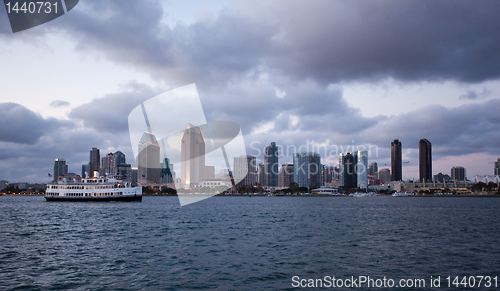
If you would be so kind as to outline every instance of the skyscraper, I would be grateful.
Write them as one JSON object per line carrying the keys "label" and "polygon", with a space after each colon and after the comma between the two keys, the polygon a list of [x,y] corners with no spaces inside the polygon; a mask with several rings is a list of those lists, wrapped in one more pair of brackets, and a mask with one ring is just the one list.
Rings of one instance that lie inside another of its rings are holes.
{"label": "skyscraper", "polygon": [[282,164],[278,177],[278,186],[281,187],[290,187],[290,183],[293,182],[294,170],[294,165],[292,164],[284,164],[283,166]]}
{"label": "skyscraper", "polygon": [[146,132],[144,132],[138,145],[138,154],[137,158],[138,170],[138,179],[141,183],[150,184],[150,183],[157,184],[159,183],[160,175],[160,148],[156,138],[154,134]]}
{"label": "skyscraper", "polygon": [[99,171],[100,169],[100,153],[99,149],[95,148],[91,148],[93,149],[90,151],[89,173],[89,177],[93,177],[94,173],[94,171]]}
{"label": "skyscraper", "polygon": [[300,187],[308,187],[309,189],[313,189],[321,187],[321,160],[320,155],[315,153],[295,153],[293,157],[294,165],[294,182]]}
{"label": "skyscraper", "polygon": [[114,155],[113,153],[108,153],[106,156],[101,158],[101,162],[100,173],[102,175],[114,175],[117,174],[112,172],[112,167],[113,163]]}
{"label": "skyscraper", "polygon": [[378,177],[378,164],[376,162],[372,162],[371,164],[370,162],[370,165],[368,169],[368,175],[370,175],[377,179]]}
{"label": "skyscraper", "polygon": [[182,138],[181,151],[181,175],[182,183],[188,186],[202,183],[205,179],[205,142],[202,134],[199,128],[190,124],[188,124],[185,130]]}
{"label": "skyscraper", "polygon": [[233,170],[235,182],[240,181],[238,184],[241,186],[254,185],[256,184],[257,171],[256,170],[256,157],[249,155],[242,155],[244,156],[234,157]]}
{"label": "skyscraper", "polygon": [[357,176],[355,171],[356,163],[356,157],[349,152],[347,153],[339,153],[339,165],[340,169],[339,172],[340,176],[339,178],[340,182],[340,186],[346,188],[357,188]]}
{"label": "skyscraper", "polygon": [[379,170],[378,174],[380,182],[381,183],[383,184],[390,181],[391,180],[391,176],[390,169],[386,168],[384,168]]}
{"label": "skyscraper", "polygon": [[269,186],[273,187],[278,185],[278,149],[275,142],[271,142],[265,149],[264,156],[264,164],[266,173],[265,174],[265,181],[264,186]]}
{"label": "skyscraper", "polygon": [[58,177],[68,173],[68,167],[66,164],[66,160],[64,159],[55,159],[54,166],[54,170],[53,181],[58,181]]}
{"label": "skyscraper", "polygon": [[455,181],[464,181],[466,176],[465,173],[465,168],[463,167],[452,167],[451,170],[451,179]]}
{"label": "skyscraper", "polygon": [[394,181],[402,181],[402,143],[397,139],[395,139],[391,144],[391,180]]}
{"label": "skyscraper", "polygon": [[432,181],[432,157],[431,144],[427,139],[423,138],[419,140],[419,177],[420,181]]}
{"label": "skyscraper", "polygon": [[257,181],[260,185],[264,186],[266,182],[265,173],[265,168],[264,164],[258,164],[257,169]]}
{"label": "skyscraper", "polygon": [[327,183],[331,183],[333,179],[334,175],[335,167],[333,166],[325,166],[324,169],[324,182]]}
{"label": "skyscraper", "polygon": [[367,189],[368,185],[368,172],[367,174],[368,166],[368,152],[365,150],[360,150],[356,152],[356,166],[357,184],[357,188],[363,189]]}
{"label": "skyscraper", "polygon": [[495,175],[500,175],[500,159],[499,157],[498,161],[495,162],[494,171],[494,175],[497,176]]}

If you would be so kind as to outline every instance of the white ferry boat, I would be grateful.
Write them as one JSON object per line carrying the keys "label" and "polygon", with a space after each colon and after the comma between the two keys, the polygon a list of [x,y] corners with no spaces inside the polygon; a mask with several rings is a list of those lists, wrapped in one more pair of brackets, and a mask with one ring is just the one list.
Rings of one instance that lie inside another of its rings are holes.
{"label": "white ferry boat", "polygon": [[95,172],[94,177],[87,177],[79,181],[68,181],[65,179],[47,185],[45,196],[46,201],[142,201],[142,186],[133,187],[127,182],[105,177],[100,177],[98,172]]}

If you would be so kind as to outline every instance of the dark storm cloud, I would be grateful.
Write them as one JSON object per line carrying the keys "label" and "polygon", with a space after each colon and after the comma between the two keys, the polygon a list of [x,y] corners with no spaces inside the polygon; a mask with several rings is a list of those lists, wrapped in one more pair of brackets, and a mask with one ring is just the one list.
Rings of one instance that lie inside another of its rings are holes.
{"label": "dark storm cloud", "polygon": [[78,120],[83,122],[84,127],[94,129],[100,132],[109,132],[113,133],[120,132],[124,132],[128,130],[128,115],[133,109],[144,101],[158,94],[157,90],[144,85],[132,82],[127,85],[126,91],[110,94],[103,97],[94,99],[89,102],[72,109],[69,115],[72,119]]}
{"label": "dark storm cloud", "polygon": [[500,147],[500,117],[498,113],[500,109],[500,99],[494,99],[487,102],[478,104],[468,104],[453,108],[448,108],[438,105],[427,106],[420,109],[386,119],[375,126],[376,131],[365,131],[366,139],[382,147],[388,147],[391,140],[398,138],[403,142],[405,148],[417,149],[419,138],[426,138],[433,144],[433,152],[436,158],[442,156],[485,152],[497,155]]}
{"label": "dark storm cloud", "polygon": [[473,100],[486,97],[492,93],[492,91],[486,88],[482,88],[484,89],[480,92],[475,91],[477,90],[469,90],[465,93],[460,95],[459,98],[459,99],[464,100]]}
{"label": "dark storm cloud", "polygon": [[14,103],[0,103],[0,114],[5,125],[0,127],[0,141],[27,144],[34,144],[46,133],[54,130],[67,122],[61,122],[53,118],[45,119],[39,115],[21,105]]}
{"label": "dark storm cloud", "polygon": [[208,84],[212,81],[224,81],[253,70],[263,69],[300,79],[312,78],[325,83],[355,80],[376,80],[390,77],[402,80],[439,80],[452,79],[467,82],[477,82],[498,78],[500,74],[500,37],[496,30],[500,25],[500,6],[497,1],[316,1],[276,1],[268,2],[240,1],[233,10],[225,9],[211,22],[198,22],[191,25],[180,24],[172,28],[168,27],[160,22],[163,12],[159,3],[151,1],[101,1],[82,3],[70,16],[61,20],[56,27],[67,29],[72,36],[79,40],[78,48],[83,51],[99,51],[117,62],[142,68],[155,76],[177,84],[194,82]]}

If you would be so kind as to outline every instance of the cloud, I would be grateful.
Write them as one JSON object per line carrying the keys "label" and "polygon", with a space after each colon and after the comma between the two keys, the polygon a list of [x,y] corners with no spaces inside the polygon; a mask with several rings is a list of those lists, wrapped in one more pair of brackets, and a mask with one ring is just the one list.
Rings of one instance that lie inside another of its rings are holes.
{"label": "cloud", "polygon": [[127,118],[130,111],[142,102],[160,93],[157,88],[155,89],[145,85],[134,82],[129,82],[123,89],[123,91],[106,95],[102,97],[94,99],[71,110],[68,116],[72,119],[82,122],[84,127],[93,129],[100,132],[105,132],[112,133],[128,131],[128,122]]}
{"label": "cloud", "polygon": [[46,133],[57,129],[62,123],[53,118],[45,119],[39,115],[30,110],[25,107],[15,103],[0,103],[0,115],[7,125],[0,127],[0,142],[8,142],[26,144],[34,144]]}
{"label": "cloud", "polygon": [[465,93],[460,95],[459,98],[461,100],[465,99],[466,100],[473,100],[482,98],[486,97],[492,93],[492,91],[486,88],[482,88],[484,89],[480,92],[475,91],[477,90],[469,90]]}
{"label": "cloud", "polygon": [[[257,70],[263,70],[302,80],[311,78],[324,83],[365,80],[372,81],[388,78],[406,81],[437,80],[455,80],[474,83],[498,78],[500,74],[500,58],[497,53],[500,49],[500,38],[495,28],[500,26],[496,1],[407,1],[403,2],[383,1],[358,1],[354,2],[316,1],[312,4],[304,1],[275,1],[269,2],[239,1],[230,9],[224,9],[213,20],[186,25],[181,23],[174,27],[169,27],[162,22],[163,10],[157,1],[130,2],[114,1],[82,2],[79,8],[56,24],[52,24],[54,28],[67,30],[78,42],[78,49],[87,53],[91,51],[98,52],[119,63],[136,67],[148,72],[153,76],[177,85],[195,82],[207,85],[216,82],[224,82]],[[98,8],[102,13],[94,13]]]}
{"label": "cloud", "polygon": [[70,103],[66,101],[60,100],[55,100],[51,102],[49,106],[56,108],[61,107],[66,107],[70,105]]}

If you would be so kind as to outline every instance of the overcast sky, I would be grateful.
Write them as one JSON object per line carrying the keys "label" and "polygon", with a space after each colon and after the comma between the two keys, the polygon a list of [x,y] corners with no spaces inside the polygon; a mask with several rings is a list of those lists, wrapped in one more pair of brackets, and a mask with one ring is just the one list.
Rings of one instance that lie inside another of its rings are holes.
{"label": "overcast sky", "polygon": [[[500,157],[500,6],[497,1],[171,1],[82,1],[68,14],[46,24],[18,33],[12,34],[5,9],[0,8],[0,180],[36,182],[46,182],[55,158],[66,158],[70,172],[81,173],[81,164],[88,163],[90,148],[101,148],[101,155],[119,150],[125,153],[129,163],[135,164],[128,131],[127,117],[131,110],[142,102],[162,92],[196,82],[207,120],[227,120],[241,124],[249,155],[258,155],[258,149],[273,141],[287,149],[307,144],[321,146],[331,151],[365,145],[379,150],[370,152],[369,162],[377,162],[381,168],[390,166],[390,142],[398,137],[403,145],[403,178],[418,178],[418,140],[426,137],[433,145],[433,174],[440,172],[449,174],[451,166],[464,166],[470,179],[476,174],[493,174],[493,162]],[[322,155],[324,163],[338,163],[338,155]],[[291,152],[285,152],[279,163],[291,163]]]}

